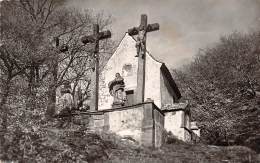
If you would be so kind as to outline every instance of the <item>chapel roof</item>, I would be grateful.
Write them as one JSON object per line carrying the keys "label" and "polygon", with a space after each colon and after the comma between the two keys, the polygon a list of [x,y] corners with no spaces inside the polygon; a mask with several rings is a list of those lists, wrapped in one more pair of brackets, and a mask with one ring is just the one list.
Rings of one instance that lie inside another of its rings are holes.
{"label": "chapel roof", "polygon": [[[160,66],[161,71],[165,76],[168,79],[170,86],[174,92],[175,92],[178,99],[182,98],[181,97],[181,94],[179,89],[172,76],[169,70],[164,62],[163,62],[159,59],[155,57],[147,50],[146,49],[147,54],[155,61],[161,64],[161,68]],[[118,48],[121,44],[121,43],[124,39],[127,36],[131,37],[136,43],[136,39],[132,36],[129,35],[127,31],[119,43],[117,47],[113,53],[113,55],[111,57],[113,56]]]}

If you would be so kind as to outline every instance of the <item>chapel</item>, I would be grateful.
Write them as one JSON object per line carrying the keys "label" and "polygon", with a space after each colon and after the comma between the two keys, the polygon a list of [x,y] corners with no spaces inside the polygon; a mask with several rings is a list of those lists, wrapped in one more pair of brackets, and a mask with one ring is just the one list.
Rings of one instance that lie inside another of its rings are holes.
{"label": "chapel", "polygon": [[[186,141],[193,141],[199,137],[199,130],[195,123],[190,123],[190,108],[188,102],[180,103],[181,94],[169,70],[165,64],[157,59],[148,52],[148,49],[146,52],[145,64],[144,93],[144,103],[137,100],[138,84],[138,58],[136,55],[136,47],[137,39],[127,33],[126,32],[114,53],[103,68],[100,75],[99,84],[99,88],[98,111],[93,111],[92,122],[92,126],[94,130],[99,130],[112,132],[124,137],[129,137],[146,146],[151,146],[158,147],[162,145],[165,140],[165,135],[170,132],[172,134],[177,138]],[[119,105],[115,105],[114,98],[111,94],[111,81],[114,81],[117,73],[124,81],[122,89],[126,99]]]}

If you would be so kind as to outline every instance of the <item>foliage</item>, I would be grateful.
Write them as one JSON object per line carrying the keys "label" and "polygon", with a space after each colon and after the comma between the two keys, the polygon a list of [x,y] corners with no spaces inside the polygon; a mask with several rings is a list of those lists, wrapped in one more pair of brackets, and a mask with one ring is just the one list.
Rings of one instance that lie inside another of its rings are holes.
{"label": "foliage", "polygon": [[[1,74],[1,78],[6,84],[2,85],[4,103],[6,103],[6,99],[8,95],[11,81],[16,78],[24,83],[24,90],[29,99],[28,104],[33,105],[36,99],[34,99],[39,89],[44,90],[49,94],[48,101],[54,103],[52,99],[55,93],[56,89],[66,81],[73,83],[76,87],[80,81],[89,83],[91,74],[94,66],[93,45],[84,46],[80,40],[83,35],[92,34],[92,23],[99,23],[101,30],[106,27],[111,23],[111,19],[106,17],[102,14],[94,14],[93,12],[86,10],[82,12],[69,8],[63,6],[59,6],[60,2],[51,0],[40,1],[38,0],[31,1],[27,0],[19,1],[3,1],[1,4],[2,8],[1,13]],[[112,41],[103,41],[100,46],[103,53],[111,53]],[[64,51],[65,46],[68,47],[68,52]],[[103,60],[108,57],[104,54]],[[33,110],[36,106],[31,106]]]}
{"label": "foliage", "polygon": [[[173,72],[177,79],[178,84],[181,88],[185,97],[190,100],[193,114],[193,120],[199,121],[202,132],[202,136],[207,143],[221,145],[236,144],[252,144],[255,149],[259,150],[257,143],[260,139],[259,135],[260,131],[258,126],[260,125],[260,103],[259,99],[260,83],[260,33],[243,34],[235,32],[227,36],[222,37],[218,43],[213,47],[205,49],[201,49],[193,62],[185,67],[181,70],[174,70]],[[253,142],[248,142],[249,139],[254,140]]]}
{"label": "foliage", "polygon": [[[23,141],[20,145],[27,144],[27,138],[36,135],[37,139],[46,139],[47,135],[42,135],[42,131],[34,133],[42,128],[52,120],[48,119],[54,115],[56,100],[59,90],[63,83],[68,82],[73,85],[72,92],[74,96],[80,94],[79,91],[86,95],[91,89],[90,84],[94,66],[93,44],[85,45],[81,43],[81,36],[92,34],[92,23],[98,23],[101,31],[106,28],[111,24],[111,17],[107,16],[103,13],[95,13],[89,10],[80,11],[67,7],[61,0],[5,0],[1,2],[1,22],[0,26],[1,30],[0,51],[0,148],[7,142],[12,143],[14,137],[14,139],[24,136]],[[109,39],[100,42],[101,60],[103,64],[111,54],[114,42]],[[28,140],[30,145],[33,146],[33,141]],[[5,148],[1,148],[0,154],[2,153]],[[79,100],[86,100],[85,97]],[[10,147],[5,146],[7,150]],[[12,140],[8,141],[8,137]],[[20,146],[17,150],[21,150]]]}
{"label": "foliage", "polygon": [[122,162],[155,162],[153,163],[162,162],[171,162],[204,163],[217,163],[226,161],[240,163],[248,162],[255,163],[257,162],[257,156],[255,152],[248,148],[240,146],[228,147],[206,146],[207,145],[198,144],[194,145],[181,142],[164,145],[161,149],[152,149],[133,144],[113,134],[105,133],[99,133],[99,134],[88,132],[84,130],[59,129],[49,128],[48,127],[35,130],[29,130],[25,132],[14,130],[14,132],[7,136],[7,140],[4,145],[5,151],[0,153],[1,159],[4,160],[18,160],[21,162],[113,162],[117,163]]}
{"label": "foliage", "polygon": [[109,148],[107,143],[101,139],[98,135],[86,133],[82,131],[60,131],[56,129],[52,130],[48,129],[44,129],[40,128],[42,129],[23,132],[18,129],[14,132],[7,135],[6,141],[1,148],[5,149],[1,154],[1,160],[18,160],[22,162],[71,162],[84,161],[86,162],[96,160],[101,160],[106,158],[105,150]]}

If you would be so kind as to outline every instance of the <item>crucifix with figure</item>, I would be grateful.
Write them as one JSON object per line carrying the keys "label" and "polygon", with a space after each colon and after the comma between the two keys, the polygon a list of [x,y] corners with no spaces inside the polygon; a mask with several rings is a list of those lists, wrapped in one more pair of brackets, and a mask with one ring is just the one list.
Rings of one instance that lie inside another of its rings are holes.
{"label": "crucifix with figure", "polygon": [[99,26],[98,24],[94,24],[93,27],[93,34],[91,35],[85,36],[81,38],[82,43],[86,44],[89,43],[93,43],[94,45],[94,49],[95,67],[95,86],[94,95],[95,111],[99,110],[98,109],[98,105],[99,91],[99,41],[105,39],[110,38],[111,36],[111,32],[109,30],[101,32],[99,32]]}
{"label": "crucifix with figure", "polygon": [[144,101],[145,83],[145,73],[146,55],[146,36],[147,32],[151,32],[154,31],[159,30],[159,24],[157,23],[151,24],[147,24],[147,15],[143,14],[141,16],[141,22],[139,26],[140,27],[134,27],[128,30],[128,32],[130,36],[137,35],[137,41],[136,43],[137,53],[136,57],[138,57],[138,63],[137,80],[137,84],[136,103],[143,103]]}

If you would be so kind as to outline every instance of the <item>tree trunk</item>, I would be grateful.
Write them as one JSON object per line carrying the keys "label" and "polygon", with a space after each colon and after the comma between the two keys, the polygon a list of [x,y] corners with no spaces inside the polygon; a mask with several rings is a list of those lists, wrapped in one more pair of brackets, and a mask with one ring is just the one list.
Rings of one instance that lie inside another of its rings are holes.
{"label": "tree trunk", "polygon": [[8,109],[6,105],[10,90],[11,84],[11,80],[12,78],[9,74],[5,83],[2,97],[0,105],[1,113],[2,122],[1,126],[0,139],[0,145],[2,145],[3,144],[5,140],[4,139],[4,134],[6,133],[7,127],[7,119],[9,110]]}
{"label": "tree trunk", "polygon": [[36,83],[35,68],[34,64],[33,63],[30,69],[29,80],[28,86],[29,90],[28,96],[28,100],[26,106],[27,104],[27,108],[31,109],[29,110],[34,110],[36,106],[36,91],[35,93]]}
{"label": "tree trunk", "polygon": [[56,96],[57,83],[58,73],[58,63],[59,62],[55,61],[52,68],[53,69],[52,72],[51,81],[48,91],[48,103],[46,113],[46,117],[49,118],[53,117],[55,113]]}
{"label": "tree trunk", "polygon": [[55,112],[56,96],[56,89],[55,85],[51,84],[50,88],[49,86],[48,95],[48,101],[46,113],[46,117],[48,118],[52,118],[54,116]]}
{"label": "tree trunk", "polygon": [[7,124],[7,118],[8,112],[7,114],[8,110],[6,106],[5,107],[9,94],[11,85],[11,81],[12,77],[10,75],[6,78],[8,79],[6,80],[4,89],[2,99],[0,105],[1,109],[3,114],[1,115],[3,116],[2,119],[3,123],[2,124],[3,128],[5,128],[6,130]]}

